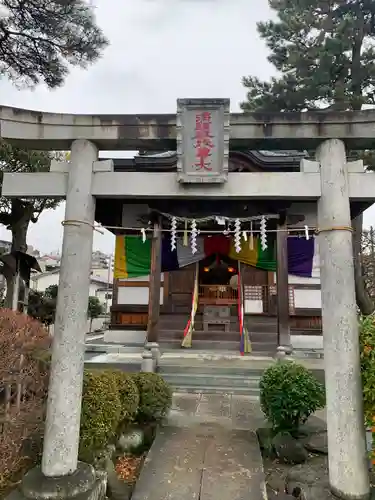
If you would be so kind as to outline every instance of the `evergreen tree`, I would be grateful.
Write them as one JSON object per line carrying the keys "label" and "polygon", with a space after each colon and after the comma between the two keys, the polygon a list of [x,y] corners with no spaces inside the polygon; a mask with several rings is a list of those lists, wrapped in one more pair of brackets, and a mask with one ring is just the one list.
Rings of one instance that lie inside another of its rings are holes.
{"label": "evergreen tree", "polygon": [[271,111],[298,111],[319,109],[360,110],[364,105],[375,105],[375,2],[371,0],[269,0],[270,7],[275,11],[278,19],[258,23],[258,30],[271,52],[268,59],[280,73],[280,77],[272,78],[270,82],[264,82],[255,77],[246,77],[242,80],[248,92],[247,99],[241,106],[244,111],[266,110]]}
{"label": "evergreen tree", "polygon": [[[85,0],[0,0],[0,78],[5,76],[18,85],[32,86],[43,82],[48,88],[55,88],[63,84],[68,73],[69,66],[78,66],[84,68],[98,59],[108,42],[100,29],[95,23],[94,8]],[[12,251],[27,249],[26,236],[30,222],[36,222],[43,210],[56,207],[59,201],[51,199],[7,199],[0,197],[0,223],[6,226],[12,233]],[[0,141],[0,182],[4,172],[41,172],[48,171],[53,155],[47,152],[27,151]],[[7,305],[10,305],[13,287],[12,276],[7,276]]]}
{"label": "evergreen tree", "polygon": [[92,325],[93,319],[97,318],[103,314],[104,312],[104,308],[98,297],[94,296],[89,296],[88,307],[88,318],[90,319],[90,323],[89,332],[93,331],[92,330]]}
{"label": "evergreen tree", "polygon": [[84,0],[0,0],[0,75],[5,75],[16,83],[20,82],[27,85],[35,85],[43,82],[50,88],[55,88],[62,85],[68,73],[69,65],[83,67],[97,60],[108,43],[100,28],[96,25],[93,7]]}
{"label": "evergreen tree", "polygon": [[[247,91],[247,100],[240,105],[244,111],[306,111],[319,109],[334,110],[360,110],[365,106],[375,106],[375,1],[369,0],[269,0],[269,4],[278,19],[258,23],[258,31],[270,50],[269,60],[280,74],[267,82],[251,76],[243,78],[243,83]],[[362,215],[352,222],[354,230],[353,241],[357,303],[364,314],[372,313],[374,306],[365,290],[361,264],[361,249]],[[369,168],[375,169],[374,152],[360,152]]]}
{"label": "evergreen tree", "polygon": [[[0,195],[0,223],[12,232],[12,243],[11,252],[18,251],[27,252],[27,233],[30,223],[37,223],[42,212],[47,209],[55,209],[61,200],[55,199],[31,199],[5,198]],[[0,139],[0,191],[2,186],[2,180],[4,172],[24,172],[28,173],[49,171],[52,158],[59,158],[60,154],[40,151],[31,151],[20,149],[11,145]],[[13,291],[13,275],[4,272],[7,283],[6,306],[11,307]]]}

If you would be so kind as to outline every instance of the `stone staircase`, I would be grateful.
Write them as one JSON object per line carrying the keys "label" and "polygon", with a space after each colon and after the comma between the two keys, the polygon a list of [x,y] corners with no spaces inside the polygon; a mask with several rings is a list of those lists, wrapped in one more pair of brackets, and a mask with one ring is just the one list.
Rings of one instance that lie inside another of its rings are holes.
{"label": "stone staircase", "polygon": [[249,333],[251,343],[253,352],[257,352],[273,356],[275,354],[277,347],[277,332],[278,328],[277,323],[277,318],[272,316],[254,315],[249,315],[245,317],[245,325]]}
{"label": "stone staircase", "polygon": [[[193,337],[192,350],[209,350],[233,352],[239,352],[240,346],[240,339],[238,319],[234,314],[231,318],[230,330],[226,332],[217,328],[206,331],[203,330],[203,325],[202,314],[197,313],[195,323],[195,330]],[[268,355],[274,355],[277,347],[277,325],[276,318],[264,316],[247,316],[245,322],[249,332],[253,352]],[[172,315],[162,315],[160,319],[160,325],[159,342],[162,349],[180,349],[183,336],[183,332],[187,324],[188,316],[181,314],[176,314]]]}
{"label": "stone staircase", "polygon": [[259,396],[259,381],[264,369],[272,363],[272,360],[266,360],[234,357],[216,356],[211,357],[207,354],[200,358],[196,357],[189,359],[183,358],[161,360],[159,368],[159,372],[167,382],[171,385],[175,392],[245,395],[257,399]]}

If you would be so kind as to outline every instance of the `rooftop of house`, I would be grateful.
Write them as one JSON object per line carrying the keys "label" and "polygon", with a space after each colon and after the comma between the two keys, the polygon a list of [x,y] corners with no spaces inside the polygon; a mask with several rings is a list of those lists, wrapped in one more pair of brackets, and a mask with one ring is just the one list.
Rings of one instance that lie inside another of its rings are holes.
{"label": "rooftop of house", "polygon": [[[108,270],[102,270],[106,273],[99,273],[97,268],[91,271],[90,281],[93,283],[102,284],[100,285],[112,284],[113,280],[113,274],[112,270],[108,275]],[[59,274],[61,269],[57,268],[52,270],[33,274],[31,278],[33,281],[37,281],[47,276]]]}

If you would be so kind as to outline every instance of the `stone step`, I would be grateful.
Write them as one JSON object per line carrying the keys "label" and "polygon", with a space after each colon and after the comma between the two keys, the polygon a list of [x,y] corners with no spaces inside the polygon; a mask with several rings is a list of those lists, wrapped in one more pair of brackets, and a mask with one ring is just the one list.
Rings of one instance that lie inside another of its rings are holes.
{"label": "stone step", "polygon": [[[208,331],[196,330],[193,335],[196,339],[208,341],[214,340],[227,341],[237,341],[239,337],[239,329],[236,331],[227,332],[218,330]],[[183,337],[183,330],[168,329],[164,329],[159,331],[159,340],[181,340]]]}
{"label": "stone step", "polygon": [[248,396],[248,397],[258,401],[259,398],[259,389],[248,388],[244,387],[224,386],[205,386],[203,387],[199,385],[176,385],[170,384],[175,392],[199,394],[201,393],[206,394],[232,394]]}
{"label": "stone step", "polygon": [[[194,338],[193,334],[193,340],[191,350],[206,350],[235,351],[239,351],[240,345],[239,341],[233,341],[203,340]],[[181,349],[182,336],[180,339],[176,339],[160,340],[159,342],[161,349]]]}
{"label": "stone step", "polygon": [[[202,340],[194,337],[194,334],[191,350],[199,350],[239,351],[240,349],[240,339],[233,341],[207,340]],[[275,353],[277,348],[277,343],[276,340],[271,342],[251,342],[252,351],[257,352],[271,353]],[[159,342],[161,349],[181,349],[182,336],[180,339],[172,340],[173,339],[161,340]]]}
{"label": "stone step", "polygon": [[278,329],[277,324],[272,324],[252,323],[246,320],[245,321],[245,325],[247,329],[251,334],[251,332],[268,333],[272,333],[277,334]]}
{"label": "stone step", "polygon": [[277,316],[259,315],[245,314],[245,319],[254,324],[277,324]]}
{"label": "stone step", "polygon": [[179,373],[180,374],[172,373],[161,373],[164,379],[173,386],[192,385],[202,387],[231,387],[240,388],[240,387],[257,390],[259,389],[260,376],[253,376],[252,377],[237,375],[210,374],[204,373],[187,374]]}
{"label": "stone step", "polygon": [[[184,330],[188,322],[188,317],[183,321],[177,321],[173,319],[163,320],[160,319],[158,325],[160,330]],[[232,319],[229,327],[231,331],[238,331],[239,327],[239,323],[238,319]],[[204,326],[202,320],[195,318],[195,326],[197,330],[203,330]],[[210,329],[214,329],[214,325],[210,325]],[[221,329],[224,330],[224,326],[221,327]]]}
{"label": "stone step", "polygon": [[143,350],[143,345],[131,344],[120,345],[118,344],[108,344],[103,343],[99,344],[85,344],[85,352],[90,353],[141,353]]}
{"label": "stone step", "polygon": [[257,332],[249,332],[249,335],[251,342],[258,343],[270,343],[277,344],[277,333],[261,332],[255,331]]}
{"label": "stone step", "polygon": [[[160,317],[160,321],[174,321],[185,322],[189,319],[190,315],[190,311],[189,314],[161,314]],[[231,321],[238,321],[238,313],[236,309],[230,316]],[[203,313],[201,313],[197,312],[195,317],[197,321],[198,320],[203,321],[203,317],[204,317]],[[249,317],[250,319],[250,316],[246,316]]]}
{"label": "stone step", "polygon": [[[247,315],[245,318],[245,324],[249,331],[266,332],[273,333],[271,332],[277,333],[277,321],[275,317],[261,316],[255,316]],[[182,330],[185,328],[189,318],[189,314],[183,315],[177,315],[170,314],[168,315],[160,315],[159,326],[161,330],[165,329],[170,330]],[[237,314],[231,316],[230,330],[238,331],[239,325]],[[203,331],[203,317],[201,314],[197,314],[195,320],[196,328]]]}
{"label": "stone step", "polygon": [[264,362],[262,363],[253,362],[249,363],[245,362],[237,364],[233,363],[222,363],[216,360],[214,365],[207,362],[198,363],[193,359],[190,364],[182,364],[177,362],[171,363],[166,363],[161,360],[161,363],[159,367],[159,373],[164,376],[175,375],[177,376],[182,375],[189,377],[197,375],[212,377],[233,377],[233,381],[237,378],[243,379],[247,378],[253,382],[255,380],[259,380],[265,368]]}

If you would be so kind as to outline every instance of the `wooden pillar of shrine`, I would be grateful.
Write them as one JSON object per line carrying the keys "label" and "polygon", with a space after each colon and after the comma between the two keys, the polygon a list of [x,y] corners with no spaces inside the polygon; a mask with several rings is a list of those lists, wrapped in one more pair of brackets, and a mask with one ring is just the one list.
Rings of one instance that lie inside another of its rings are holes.
{"label": "wooden pillar of shrine", "polygon": [[284,219],[278,226],[276,246],[277,250],[277,312],[278,334],[278,353],[290,354],[292,350],[291,345],[290,329],[289,306],[288,268],[288,261],[287,238],[288,238],[287,225]]}
{"label": "wooden pillar of shrine", "polygon": [[161,229],[161,222],[160,220],[154,223],[154,227],[152,240],[151,259],[150,279],[149,284],[149,296],[148,315],[147,338],[148,342],[158,342],[160,307],[161,274],[161,250],[162,252],[161,243],[161,238],[162,234]]}

